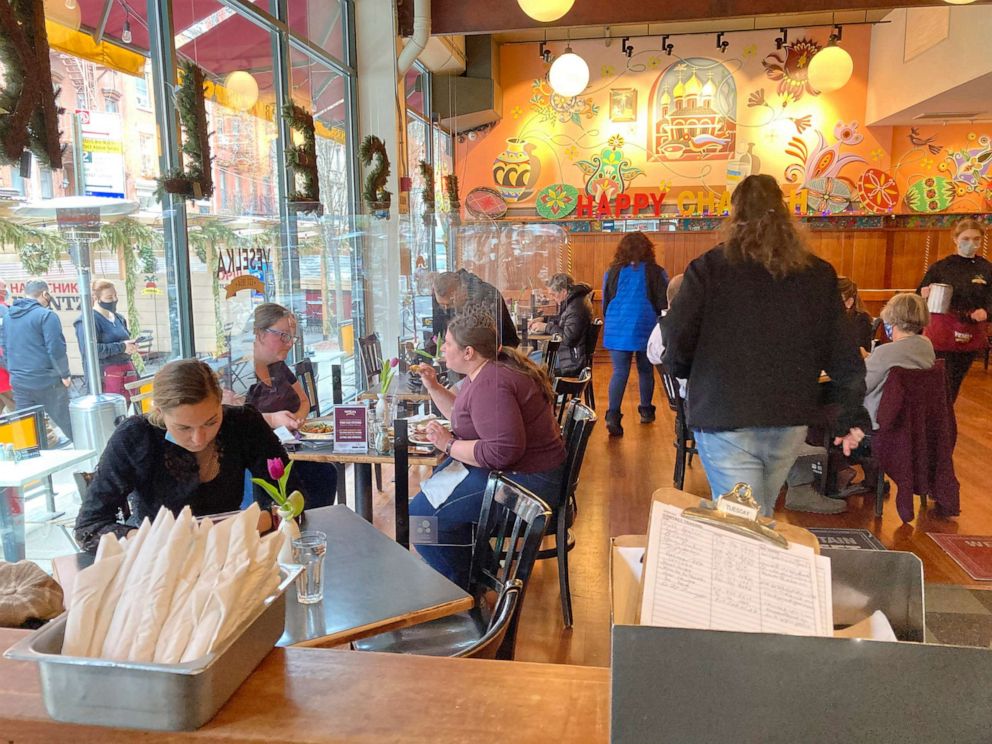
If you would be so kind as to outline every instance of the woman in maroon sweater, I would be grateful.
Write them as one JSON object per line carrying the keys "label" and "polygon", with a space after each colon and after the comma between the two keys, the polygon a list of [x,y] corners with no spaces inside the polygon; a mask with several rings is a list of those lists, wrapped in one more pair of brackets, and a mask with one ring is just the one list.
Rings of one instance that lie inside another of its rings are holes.
{"label": "woman in maroon sweater", "polygon": [[452,432],[433,422],[428,428],[428,438],[449,457],[438,467],[409,506],[418,552],[431,566],[459,585],[467,587],[472,556],[473,528],[479,519],[485,486],[491,472],[498,469],[554,507],[558,499],[565,449],[552,408],[552,393],[548,376],[515,350],[497,347],[497,332],[492,316],[471,310],[456,317],[448,326],[442,349],[448,368],[467,377],[456,394],[438,383],[433,369],[425,366],[421,372],[424,385],[438,409],[452,422]]}

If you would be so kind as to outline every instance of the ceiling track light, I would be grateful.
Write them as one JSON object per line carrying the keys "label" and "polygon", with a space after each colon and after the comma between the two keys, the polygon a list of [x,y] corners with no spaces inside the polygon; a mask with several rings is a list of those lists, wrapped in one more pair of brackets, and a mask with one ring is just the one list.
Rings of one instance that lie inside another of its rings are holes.
{"label": "ceiling track light", "polygon": [[781,36],[775,38],[776,49],[781,50],[788,42],[788,28],[780,28]]}
{"label": "ceiling track light", "polygon": [[547,41],[545,40],[540,43],[539,48],[539,54],[542,59],[545,63],[550,63],[552,54],[550,50],[547,47]]}
{"label": "ceiling track light", "polygon": [[720,50],[721,54],[725,53],[725,52],[729,45],[729,41],[723,39],[725,32],[718,32],[716,35],[716,47]]}
{"label": "ceiling track light", "polygon": [[673,51],[673,44],[668,42],[670,35],[667,34],[662,36],[661,43],[661,49],[669,56],[671,56]]}
{"label": "ceiling track light", "polygon": [[627,36],[622,38],[622,52],[625,53],[629,60],[632,56],[634,50],[633,46],[629,44],[629,38],[631,37]]}
{"label": "ceiling track light", "polygon": [[828,44],[834,45],[838,42],[842,40],[843,29],[842,25],[836,24],[834,27],[834,33],[831,34],[828,40]]}

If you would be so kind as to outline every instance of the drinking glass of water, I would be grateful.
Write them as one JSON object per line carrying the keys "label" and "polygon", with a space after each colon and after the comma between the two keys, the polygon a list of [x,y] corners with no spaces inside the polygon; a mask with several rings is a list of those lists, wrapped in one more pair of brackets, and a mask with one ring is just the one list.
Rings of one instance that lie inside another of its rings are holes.
{"label": "drinking glass of water", "polygon": [[321,601],[323,597],[323,568],[327,545],[327,538],[326,533],[319,531],[303,531],[299,538],[292,540],[293,558],[294,562],[303,566],[303,570],[296,579],[297,597],[299,602],[305,604],[313,604]]}

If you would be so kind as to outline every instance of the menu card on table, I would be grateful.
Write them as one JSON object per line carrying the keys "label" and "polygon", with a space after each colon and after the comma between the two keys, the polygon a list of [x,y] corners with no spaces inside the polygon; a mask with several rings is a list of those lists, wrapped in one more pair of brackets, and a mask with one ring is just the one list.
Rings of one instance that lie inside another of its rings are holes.
{"label": "menu card on table", "polygon": [[334,451],[345,453],[368,453],[368,429],[367,408],[362,405],[335,405],[334,410]]}
{"label": "menu card on table", "polygon": [[830,561],[806,546],[790,543],[788,549],[754,538],[733,533],[714,525],[685,518],[678,507],[655,501],[652,506],[641,608],[641,624],[669,627],[818,636],[833,636]]}

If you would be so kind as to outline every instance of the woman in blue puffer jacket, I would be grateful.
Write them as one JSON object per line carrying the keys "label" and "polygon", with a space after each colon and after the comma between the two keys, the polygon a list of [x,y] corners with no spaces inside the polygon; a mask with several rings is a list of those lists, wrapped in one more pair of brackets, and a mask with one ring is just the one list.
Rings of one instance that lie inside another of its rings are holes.
{"label": "woman in blue puffer jacket", "polygon": [[609,386],[609,407],[606,414],[606,425],[611,436],[623,436],[621,404],[629,376],[631,360],[636,359],[639,383],[640,403],[638,410],[642,423],[649,423],[655,420],[655,408],[652,403],[654,387],[653,369],[646,355],[647,342],[661,312],[667,308],[666,292],[668,281],[667,272],[656,262],[653,244],[642,232],[634,232],[624,236],[617,248],[610,267],[604,276],[603,291],[604,335],[604,347],[609,350],[613,371]]}

